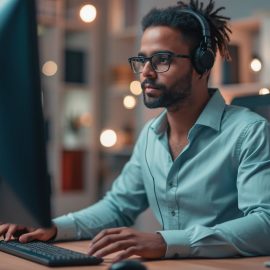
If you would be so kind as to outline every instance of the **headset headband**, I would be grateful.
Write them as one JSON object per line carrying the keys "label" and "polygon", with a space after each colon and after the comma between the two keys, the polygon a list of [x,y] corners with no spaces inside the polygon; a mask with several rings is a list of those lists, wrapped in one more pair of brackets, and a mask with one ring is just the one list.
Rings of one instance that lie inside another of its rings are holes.
{"label": "headset headband", "polygon": [[183,9],[179,12],[187,13],[193,15],[197,20],[200,24],[201,25],[202,33],[204,40],[205,44],[209,47],[211,47],[211,36],[209,26],[207,21],[205,17],[196,12],[191,9]]}

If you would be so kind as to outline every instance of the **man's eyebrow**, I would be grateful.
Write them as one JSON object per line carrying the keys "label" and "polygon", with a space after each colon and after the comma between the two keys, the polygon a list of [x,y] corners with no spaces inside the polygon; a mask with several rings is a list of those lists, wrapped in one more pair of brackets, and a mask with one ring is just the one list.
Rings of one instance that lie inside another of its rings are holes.
{"label": "man's eyebrow", "polygon": [[144,53],[140,52],[139,51],[138,56],[146,56]]}
{"label": "man's eyebrow", "polygon": [[[149,56],[151,56],[158,53],[167,53],[171,54],[174,52],[167,50],[160,50],[156,51],[152,52],[153,53]],[[146,56],[146,54],[142,52],[140,52],[139,51],[138,56]]]}

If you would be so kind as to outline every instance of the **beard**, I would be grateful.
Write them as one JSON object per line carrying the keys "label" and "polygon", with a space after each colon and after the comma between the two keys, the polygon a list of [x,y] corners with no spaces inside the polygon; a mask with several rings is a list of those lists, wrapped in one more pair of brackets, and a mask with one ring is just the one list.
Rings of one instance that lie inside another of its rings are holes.
{"label": "beard", "polygon": [[[148,77],[145,81],[143,81],[141,85],[143,90],[143,99],[144,103],[147,108],[166,108],[173,107],[182,103],[187,100],[187,99],[191,94],[192,72],[188,72],[188,74],[177,81],[170,87],[168,87],[165,85],[156,83],[156,81]],[[150,85],[158,91],[160,91],[160,95],[158,97],[149,95],[145,93],[145,85]]]}

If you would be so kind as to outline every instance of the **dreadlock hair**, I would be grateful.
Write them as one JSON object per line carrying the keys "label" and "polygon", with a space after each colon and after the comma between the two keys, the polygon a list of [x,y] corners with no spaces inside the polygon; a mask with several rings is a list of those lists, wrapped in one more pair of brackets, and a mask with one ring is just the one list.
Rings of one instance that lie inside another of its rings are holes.
{"label": "dreadlock hair", "polygon": [[176,6],[168,7],[164,9],[153,8],[148,14],[146,14],[142,20],[142,30],[145,31],[148,27],[155,26],[167,26],[176,29],[180,31],[185,41],[189,44],[191,51],[199,45],[202,39],[202,35],[201,26],[197,19],[192,14],[181,12],[182,9],[190,9],[204,17],[208,23],[211,36],[211,42],[212,50],[216,55],[217,49],[224,60],[230,60],[230,55],[228,49],[228,44],[230,40],[229,35],[231,31],[228,25],[230,18],[218,14],[220,11],[225,9],[225,7],[221,7],[214,10],[215,6],[214,0],[209,0],[209,2],[204,8],[204,4],[198,0],[190,0],[189,3],[182,1],[178,1]]}

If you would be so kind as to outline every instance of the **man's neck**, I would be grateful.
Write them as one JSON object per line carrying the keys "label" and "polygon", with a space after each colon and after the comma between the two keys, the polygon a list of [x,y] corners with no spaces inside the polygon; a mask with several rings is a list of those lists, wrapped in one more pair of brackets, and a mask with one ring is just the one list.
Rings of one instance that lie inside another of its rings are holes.
{"label": "man's neck", "polygon": [[170,132],[170,136],[172,136],[175,138],[180,137],[178,138],[183,138],[183,136],[187,136],[188,133],[197,120],[199,116],[208,102],[210,98],[211,97],[207,96],[203,100],[201,96],[200,99],[194,100],[189,99],[184,103],[174,108],[169,108],[167,112],[167,116]]}
{"label": "man's neck", "polygon": [[205,98],[200,97],[196,100],[189,99],[184,103],[180,105],[173,108],[169,108],[167,112],[167,117],[169,126],[168,131],[168,139],[170,151],[174,161],[188,143],[188,133],[197,120],[202,111],[210,98],[209,96],[205,96]]}

